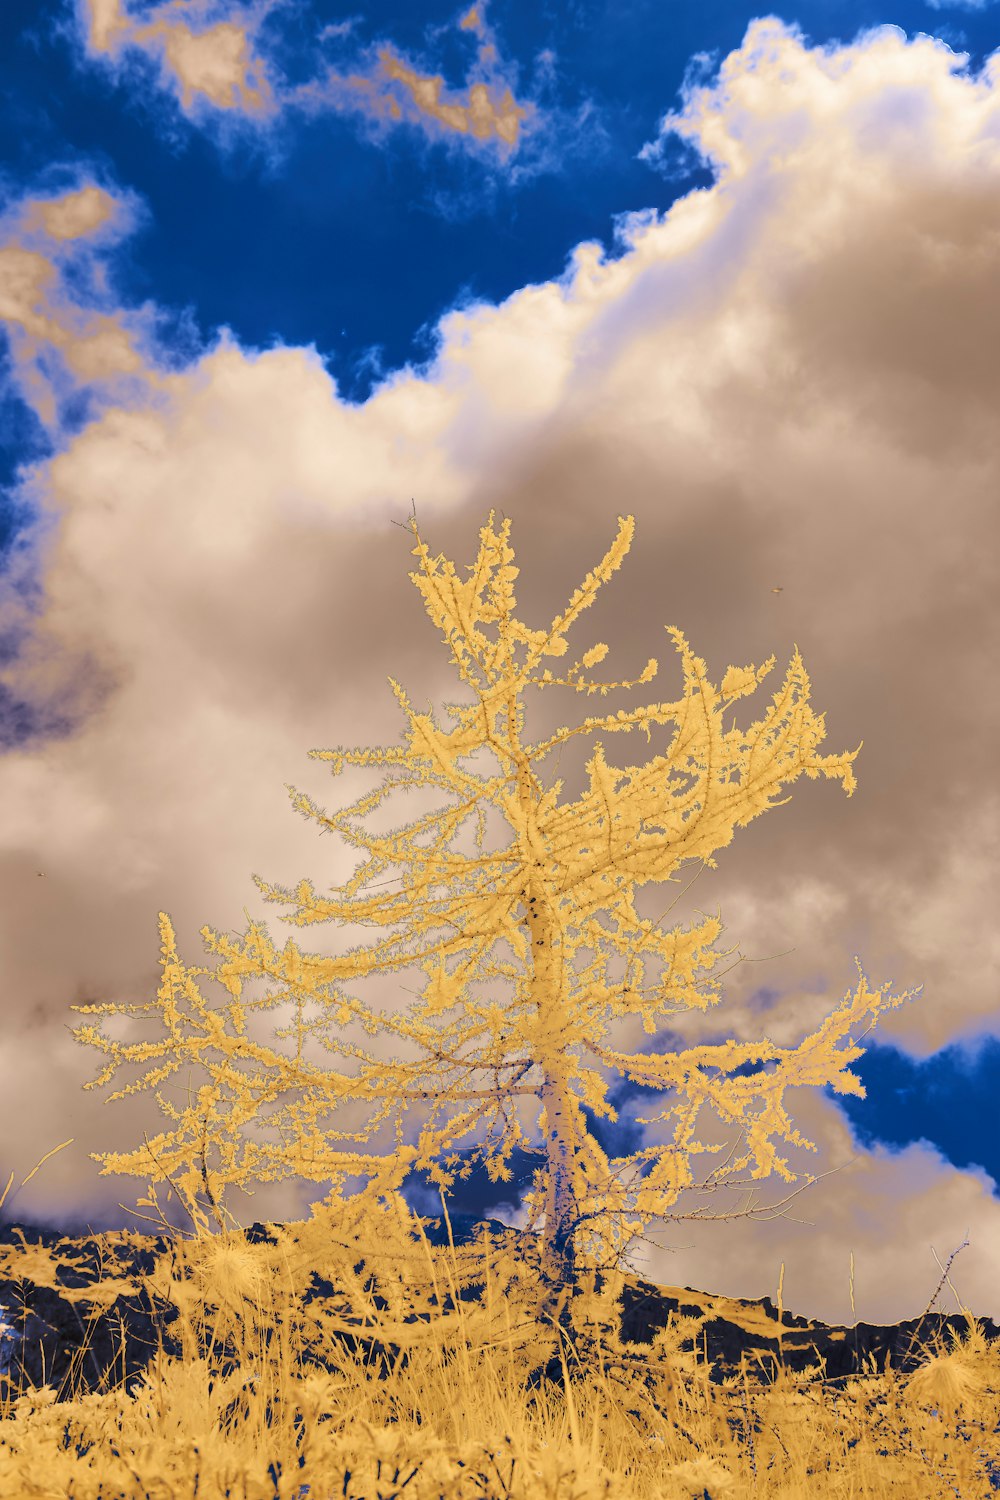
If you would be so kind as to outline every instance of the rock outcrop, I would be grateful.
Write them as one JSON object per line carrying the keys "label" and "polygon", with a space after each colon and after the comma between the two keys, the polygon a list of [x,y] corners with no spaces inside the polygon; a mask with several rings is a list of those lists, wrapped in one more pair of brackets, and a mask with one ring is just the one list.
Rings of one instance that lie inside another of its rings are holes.
{"label": "rock outcrop", "polygon": [[[170,1249],[168,1238],[115,1231],[76,1240],[37,1226],[0,1224],[0,1320],[6,1318],[7,1337],[0,1336],[0,1369],[17,1389],[49,1385],[60,1401],[77,1392],[105,1390],[123,1383],[130,1395],[156,1352],[158,1331],[166,1356],[181,1356],[180,1339],[169,1331],[179,1311],[136,1280],[152,1274],[156,1261]],[[831,1326],[783,1311],[781,1318],[768,1296],[753,1302],[683,1288],[663,1287],[626,1274],[620,1304],[619,1338],[627,1345],[649,1344],[673,1314],[699,1319],[698,1337],[681,1346],[707,1360],[712,1383],[737,1374],[744,1358],[751,1379],[772,1380],[780,1363],[797,1375],[813,1369],[830,1384],[891,1367],[905,1375],[915,1370],[933,1347],[948,1348],[945,1329],[965,1333],[965,1316],[933,1313],[892,1325]],[[519,1245],[521,1233],[493,1220],[451,1215],[455,1246],[472,1244],[484,1223],[498,1241]],[[400,1351],[361,1331],[339,1337],[374,1363],[372,1372],[384,1377]],[[313,1271],[301,1299],[304,1306],[334,1292],[331,1284]],[[273,1225],[254,1224],[244,1233],[248,1243],[277,1243]],[[447,1243],[445,1225],[432,1219],[424,1226],[431,1245]],[[562,1379],[558,1360],[533,1372],[532,1385],[541,1378]],[[989,1319],[978,1319],[988,1342],[1000,1338],[1000,1329]],[[482,1290],[471,1286],[462,1295],[478,1299]],[[322,1356],[311,1352],[306,1361],[323,1364]]]}

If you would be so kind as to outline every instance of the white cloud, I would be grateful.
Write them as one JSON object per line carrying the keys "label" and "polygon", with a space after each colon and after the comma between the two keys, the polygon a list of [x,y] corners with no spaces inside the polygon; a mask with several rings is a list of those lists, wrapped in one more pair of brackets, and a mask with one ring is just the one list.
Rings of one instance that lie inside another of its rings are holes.
{"label": "white cloud", "polygon": [[[725,1295],[752,1300],[767,1296],[775,1303],[783,1264],[782,1299],[785,1310],[833,1324],[851,1325],[857,1321],[887,1325],[921,1315],[931,1300],[949,1256],[968,1238],[934,1307],[945,1314],[961,1311],[955,1295],[976,1314],[999,1319],[1000,1211],[994,1180],[980,1170],[957,1171],[928,1143],[916,1143],[895,1154],[880,1146],[869,1152],[855,1144],[835,1105],[810,1088],[789,1094],[789,1113],[804,1136],[821,1146],[822,1156],[792,1147],[785,1153],[801,1181],[793,1185],[751,1183],[752,1200],[746,1188],[721,1188],[709,1194],[686,1191],[677,1206],[679,1212],[721,1215],[754,1206],[754,1216],[719,1222],[689,1220],[665,1224],[649,1231],[653,1245],[637,1244],[631,1256],[639,1273],[656,1284],[725,1291]],[[699,1121],[698,1139],[728,1147],[734,1137],[715,1122],[707,1131]],[[694,1176],[702,1181],[722,1153],[703,1156]],[[853,1310],[851,1299],[851,1253],[854,1257]],[[810,1173],[820,1180],[802,1186]]]}

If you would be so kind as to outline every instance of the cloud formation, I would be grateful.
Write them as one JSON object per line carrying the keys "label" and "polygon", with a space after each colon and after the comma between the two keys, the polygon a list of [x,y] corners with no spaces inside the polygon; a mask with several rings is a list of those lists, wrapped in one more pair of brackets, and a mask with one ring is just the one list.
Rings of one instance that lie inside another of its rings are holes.
{"label": "cloud formation", "polygon": [[110,400],[121,390],[116,378],[147,371],[135,339],[149,312],[100,311],[100,288],[91,283],[90,296],[83,300],[66,285],[65,268],[94,268],[97,256],[127,231],[133,221],[126,198],[120,200],[92,181],[73,191],[24,198],[0,217],[0,309],[11,348],[14,377],[20,391],[48,430],[59,428],[59,400],[76,395],[85,384],[104,388]]}
{"label": "cloud formation", "polygon": [[[19,646],[0,669],[11,735],[0,769],[0,944],[6,956],[2,1090],[20,1130],[10,1162],[18,1183],[50,1147],[74,1135],[14,1201],[22,1216],[55,1208],[117,1223],[144,1184],[100,1177],[85,1151],[123,1149],[164,1124],[153,1099],[110,1104],[82,1089],[102,1060],[68,1036],[73,1001],[149,1001],[159,982],[156,911],[169,911],[187,964],[205,961],[199,927],[242,932],[247,914],[288,935],[249,877],[329,888],[353,874],[356,854],[291,815],[286,782],[332,808],[375,783],[355,771],[331,784],[308,748],[398,743],[405,725],[385,678],[396,676],[418,708],[456,699],[456,676],[410,582],[409,498],[431,552],[469,563],[490,506],[512,517],[520,616],[535,626],[552,618],[609,544],[618,512],[637,516],[634,550],[577,629],[583,647],[603,639],[622,677],[659,658],[649,699],[677,697],[680,678],[664,625],[679,625],[717,682],[727,666],[778,656],[754,715],[798,644],[829,731],[823,753],[862,746],[855,797],[809,782],[739,835],[669,915],[670,925],[718,908],[743,955],[714,1014],[674,1022],[678,1041],[799,1040],[855,985],[854,952],[873,984],[925,985],[921,999],[886,1018],[877,1034],[923,1057],[952,1041],[997,1031],[995,699],[998,342],[983,335],[1000,313],[1000,57],[973,78],[945,46],[885,26],[843,47],[813,48],[775,18],[754,22],[712,86],[692,90],[644,153],[651,163],[676,129],[716,164],[717,181],[668,210],[621,216],[617,257],[578,244],[562,277],[445,315],[431,361],[395,372],[361,405],[347,403],[312,348],[243,349],[226,330],[180,366],[156,337],[154,311],[90,303],[62,277],[72,255],[112,259],[111,226],[133,222],[127,194],[83,177],[68,194],[28,199],[4,220],[0,275],[16,370],[61,450],[22,477],[41,517],[36,544],[8,571],[3,634]],[[849,1253],[855,1254],[857,1317],[889,1322],[923,1308],[948,1254],[971,1228],[956,1281],[974,1311],[1000,1317],[1000,1207],[993,1178],[975,1165],[958,1171],[931,1147],[863,1150],[832,1100],[803,1089],[792,1119],[820,1152],[789,1152],[793,1169],[829,1175],[772,1225],[667,1226],[644,1268],[657,1281],[773,1297],[782,1260],[787,1308],[849,1322]],[[288,1182],[229,1203],[240,1219],[293,1217],[322,1190]],[[576,695],[550,692],[528,704],[528,734],[539,739],[580,715]],[[365,999],[399,1010],[417,973],[368,987]],[[371,934],[310,928],[309,951],[340,952]],[[580,792],[589,743],[562,756],[565,798]],[[649,755],[644,741],[612,736],[607,757],[623,766]],[[394,827],[427,809],[411,798],[368,826]],[[641,913],[655,918],[681,888],[641,894]],[[107,47],[121,9],[91,4]],[[59,398],[90,400],[87,423],[64,420]],[[261,1040],[291,1019],[288,1006],[256,1021]],[[642,1028],[624,1022],[613,1044],[639,1046]],[[608,711],[647,699],[609,693]],[[778,1181],[762,1185],[759,1203],[783,1195]],[[634,1097],[622,1115],[655,1113]],[[109,1031],[142,1036],[138,1021]]]}
{"label": "cloud formation", "polygon": [[[502,61],[495,34],[485,19],[485,0],[469,8],[457,21],[457,29],[477,41],[477,52],[463,88],[447,88],[442,74],[423,71],[385,41],[360,48],[346,66],[322,66],[314,77],[293,86],[286,78],[271,46],[266,24],[285,9],[285,0],[256,0],[249,4],[188,0],[166,0],[149,11],[149,20],[134,19],[126,0],[79,0],[79,27],[88,57],[114,71],[129,86],[143,76],[135,63],[156,63],[160,88],[173,94],[186,118],[208,126],[214,112],[224,112],[266,126],[284,112],[359,114],[381,125],[411,125],[433,140],[467,139],[511,151],[520,144],[526,123],[537,115],[537,105],[514,97],[514,71]],[[344,47],[352,41],[354,21],[326,27],[319,41],[332,40]]]}

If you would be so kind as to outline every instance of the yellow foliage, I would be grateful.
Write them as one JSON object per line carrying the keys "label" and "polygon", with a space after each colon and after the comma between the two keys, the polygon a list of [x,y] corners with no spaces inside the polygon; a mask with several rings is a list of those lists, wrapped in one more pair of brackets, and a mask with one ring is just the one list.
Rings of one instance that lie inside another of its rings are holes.
{"label": "yellow foliage", "polygon": [[[447,733],[430,713],[416,714],[400,684],[388,681],[410,724],[403,748],[311,750],[338,774],[345,764],[395,768],[383,785],[340,813],[327,814],[289,785],[292,806],[366,853],[352,879],[331,897],[319,897],[304,879],[293,894],[254,878],[267,900],[298,904],[287,922],[339,921],[403,929],[334,958],[300,953],[290,938],[280,953],[260,923],[236,941],[203,926],[204,945],[221,960],[214,970],[182,966],[167,913],[159,915],[163,979],[154,1005],[170,1033],[166,1040],[125,1046],[83,1026],[73,1034],[111,1054],[110,1066],[88,1088],[105,1082],[121,1060],[170,1059],[112,1099],[160,1081],[186,1061],[206,1067],[214,1085],[182,1114],[156,1097],[179,1127],[132,1153],[94,1154],[104,1171],[166,1176],[201,1151],[201,1167],[177,1178],[186,1193],[202,1185],[214,1202],[224,1185],[291,1174],[331,1183],[334,1200],[348,1177],[368,1179],[353,1211],[395,1192],[415,1161],[447,1189],[456,1179],[439,1158],[467,1134],[500,1131],[500,1154],[490,1171],[508,1181],[507,1156],[522,1132],[507,1106],[516,1095],[536,1098],[544,1166],[526,1203],[533,1216],[544,1210],[547,1253],[560,1229],[586,1223],[585,1243],[595,1253],[617,1243],[616,1231],[667,1214],[691,1179],[688,1158],[709,1148],[692,1138],[696,1116],[705,1103],[746,1132],[748,1153],[729,1169],[793,1179],[772,1138],[809,1146],[792,1128],[782,1104],[785,1088],[810,1084],[860,1092],[845,1064],[861,1053],[849,1032],[917,992],[889,997],[861,986],[814,1034],[792,1049],[761,1042],[627,1055],[604,1046],[609,1020],[636,1015],[651,1036],[676,1012],[717,1002],[718,919],[671,932],[637,917],[633,887],[668,880],[685,860],[714,868],[713,852],[723,847],[801,774],[839,781],[849,796],[855,791],[854,752],[819,756],[825,721],[809,705],[810,682],[796,648],[771,706],[747,729],[722,730],[723,709],[757,688],[776,662],[727,668],[718,690],[679,629],[667,627],[682,661],[683,697],[585,720],[534,744],[524,742],[523,689],[561,684],[589,694],[650,682],[658,667],[652,657],[638,680],[603,683],[580,679],[608,650],[599,642],[557,678],[540,661],[567,656],[566,633],[628,554],[635,518],[621,517],[612,547],[548,628],[534,631],[516,619],[510,521],[494,531],[491,511],[469,579],[461,581],[449,560],[431,557],[412,521],[421,570],[410,574],[474,702],[448,708],[457,726]],[[588,1132],[581,1104],[610,1117],[604,1076],[581,1057],[681,1098],[654,1120],[678,1116],[673,1142],[609,1160]],[[545,790],[535,770],[574,734],[659,729],[674,726],[667,748],[641,765],[613,766],[599,740],[587,765],[589,784],[576,801],[558,801],[561,782]],[[249,1040],[241,987],[252,976],[277,986],[251,1008],[295,1001],[295,1059]],[[411,1017],[379,1014],[341,988],[347,981],[422,966],[428,982]],[[393,788],[434,786],[453,799],[410,825],[373,836],[356,824]],[[352,1017],[368,1032],[415,1043],[421,1054],[411,1061],[371,1055],[342,1031]],[[251,1143],[237,1129],[291,1088],[303,1096],[267,1117],[283,1136],[279,1143]],[[302,1041],[325,1026],[323,1046],[361,1064],[351,1075],[304,1061]],[[333,1109],[358,1102],[373,1108],[366,1127],[352,1132],[318,1122]],[[483,850],[486,806],[500,810],[513,832],[505,848]],[[516,996],[506,1006],[477,1004],[472,986],[513,978]],[[336,1142],[367,1142],[388,1118],[395,1123],[396,1148],[388,1154],[351,1149]],[[208,1009],[193,980],[208,974],[229,992],[225,1012]],[[476,858],[452,851],[449,844],[474,811],[478,820]],[[487,747],[501,765],[495,777],[472,773],[458,764]],[[772,1072],[737,1078],[727,1075],[752,1058],[776,1063]],[[492,953],[499,940],[509,943],[520,964],[500,963]],[[404,1144],[401,1115],[414,1109],[417,1139]],[[609,978],[607,964],[615,954],[627,960],[622,982]],[[572,960],[582,946],[599,954],[582,974]],[[623,1173],[650,1163],[640,1186],[624,1186]],[[328,1016],[303,1023],[304,1003],[316,1002]],[[130,1008],[105,1003],[72,1008],[101,1014]],[[206,1145],[220,1147],[221,1167],[208,1171]],[[496,625],[495,642],[478,627]]]}

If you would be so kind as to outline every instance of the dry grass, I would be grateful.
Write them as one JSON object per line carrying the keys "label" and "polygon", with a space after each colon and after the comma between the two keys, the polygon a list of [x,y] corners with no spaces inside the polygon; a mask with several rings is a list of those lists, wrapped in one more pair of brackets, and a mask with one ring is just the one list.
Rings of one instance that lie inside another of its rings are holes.
{"label": "dry grass", "polygon": [[[639,1351],[617,1339],[613,1310],[623,1279],[613,1272],[599,1295],[592,1274],[573,1313],[574,1345],[539,1319],[536,1268],[493,1245],[434,1248],[404,1222],[396,1203],[362,1240],[342,1235],[328,1210],[277,1232],[278,1245],[249,1245],[238,1230],[174,1241],[145,1283],[177,1306],[183,1358],[167,1359],[161,1346],[130,1396],[122,1384],[104,1392],[5,1390],[0,1405],[0,1495],[82,1500],[398,1500],[682,1500],[797,1500],[801,1497],[983,1500],[1000,1489],[1000,1352],[988,1346],[970,1315],[968,1338],[952,1350],[935,1353],[907,1380],[891,1370],[850,1381],[843,1391],[783,1370],[772,1385],[759,1384],[748,1370],[719,1387],[694,1355],[679,1351],[697,1321],[681,1317]],[[364,1321],[367,1335],[401,1351],[385,1377],[339,1337]],[[564,1380],[528,1388],[527,1372],[557,1351]],[[304,1306],[299,1299],[313,1269],[333,1283],[336,1295]],[[459,1288],[479,1280],[482,1299],[463,1302]],[[308,1350],[321,1349],[327,1370],[309,1363]]]}

